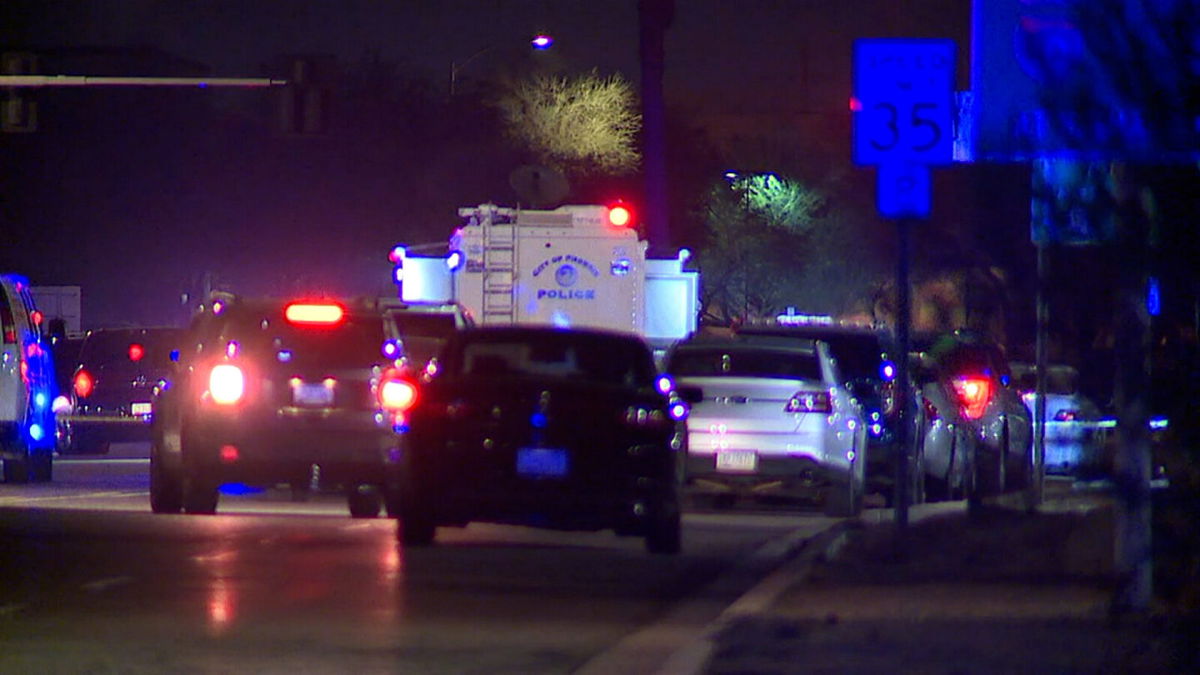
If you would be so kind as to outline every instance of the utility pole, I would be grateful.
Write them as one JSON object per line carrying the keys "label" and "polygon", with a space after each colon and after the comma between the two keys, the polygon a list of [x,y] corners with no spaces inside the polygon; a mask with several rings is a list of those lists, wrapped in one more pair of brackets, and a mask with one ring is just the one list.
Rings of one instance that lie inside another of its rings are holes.
{"label": "utility pole", "polygon": [[663,85],[665,56],[664,43],[666,31],[673,19],[675,4],[674,0],[638,0],[643,127],[643,163],[645,194],[645,220],[651,250],[665,251],[671,244],[667,182],[665,114],[665,104],[663,98]]}

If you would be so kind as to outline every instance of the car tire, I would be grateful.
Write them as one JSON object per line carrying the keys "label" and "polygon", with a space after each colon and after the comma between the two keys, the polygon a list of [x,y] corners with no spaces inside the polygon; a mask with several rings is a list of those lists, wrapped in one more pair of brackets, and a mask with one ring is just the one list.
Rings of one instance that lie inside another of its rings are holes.
{"label": "car tire", "polygon": [[669,496],[661,499],[649,515],[645,537],[645,548],[650,554],[673,555],[680,553],[682,549],[682,528],[680,504],[677,496]]}
{"label": "car tire", "polygon": [[27,452],[22,452],[21,457],[17,458],[3,460],[3,475],[5,483],[16,484],[24,484],[29,482],[29,456]]}
{"label": "car tire", "polygon": [[183,509],[183,495],[182,478],[169,471],[157,457],[157,453],[152,452],[150,460],[150,503],[152,512],[158,514],[177,514]]}
{"label": "car tire", "polygon": [[434,542],[436,535],[436,526],[430,514],[424,508],[415,508],[411,505],[408,505],[397,520],[398,536],[400,543],[406,546],[428,546]]}
{"label": "car tire", "polygon": [[46,451],[33,453],[28,457],[28,470],[30,482],[40,483],[51,482],[53,475],[53,454],[48,448]]}
{"label": "car tire", "polygon": [[844,483],[834,483],[830,485],[824,505],[824,512],[827,517],[852,517],[857,516],[861,513],[863,500],[862,487],[860,481],[851,474]]}
{"label": "car tire", "polygon": [[192,514],[214,514],[217,508],[219,497],[218,485],[198,480],[194,478],[185,477],[183,481],[182,498],[182,506],[185,513]]}
{"label": "car tire", "polygon": [[357,485],[350,488],[347,495],[350,514],[353,518],[376,518],[380,513],[383,503],[382,498],[377,488],[367,485]]}

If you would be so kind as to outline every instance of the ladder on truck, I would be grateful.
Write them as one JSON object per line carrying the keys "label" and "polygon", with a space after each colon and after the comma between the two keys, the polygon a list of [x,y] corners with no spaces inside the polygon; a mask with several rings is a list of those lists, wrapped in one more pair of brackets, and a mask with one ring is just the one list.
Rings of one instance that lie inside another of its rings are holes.
{"label": "ladder on truck", "polygon": [[516,215],[508,209],[492,208],[484,212],[480,222],[483,244],[483,281],[482,324],[512,324],[516,321],[514,291],[516,255]]}

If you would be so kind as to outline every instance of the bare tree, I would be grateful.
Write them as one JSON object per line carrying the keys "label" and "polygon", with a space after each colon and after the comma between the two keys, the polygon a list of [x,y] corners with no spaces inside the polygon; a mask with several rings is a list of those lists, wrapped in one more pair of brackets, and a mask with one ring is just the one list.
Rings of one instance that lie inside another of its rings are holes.
{"label": "bare tree", "polygon": [[540,75],[511,84],[499,100],[499,107],[511,137],[531,150],[544,163],[580,172],[625,173],[637,168],[641,159],[635,142],[642,123],[637,98],[632,85],[618,74],[604,77],[594,71],[574,78]]}

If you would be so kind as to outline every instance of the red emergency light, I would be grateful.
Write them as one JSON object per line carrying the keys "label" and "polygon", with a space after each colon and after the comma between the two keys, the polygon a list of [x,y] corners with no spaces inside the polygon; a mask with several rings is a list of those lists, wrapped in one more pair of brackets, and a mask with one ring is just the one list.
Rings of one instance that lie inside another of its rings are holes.
{"label": "red emergency light", "polygon": [[609,205],[608,218],[610,224],[617,227],[632,227],[634,224],[634,215],[632,209],[623,202],[619,201]]}

